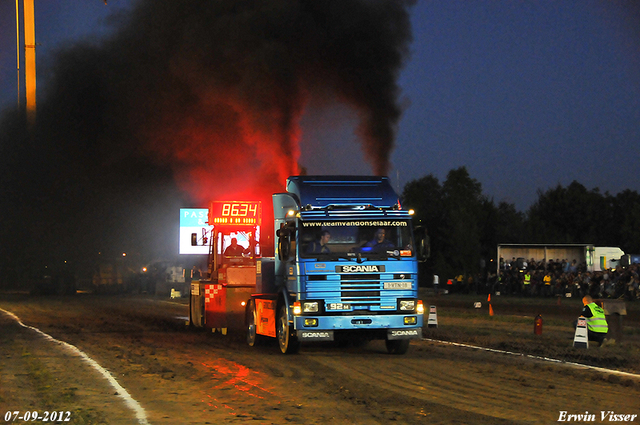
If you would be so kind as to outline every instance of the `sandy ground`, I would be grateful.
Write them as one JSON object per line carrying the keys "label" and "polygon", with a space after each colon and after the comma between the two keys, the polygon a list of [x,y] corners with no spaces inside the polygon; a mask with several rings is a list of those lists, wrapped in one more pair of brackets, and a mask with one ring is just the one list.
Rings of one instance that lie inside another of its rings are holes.
{"label": "sandy ground", "polygon": [[[35,327],[57,339],[76,346],[106,369],[142,408],[149,424],[211,424],[249,422],[259,424],[305,423],[376,424],[398,423],[461,424],[556,424],[561,415],[594,414],[593,423],[607,423],[600,412],[640,415],[640,378],[581,368],[519,356],[482,351],[430,341],[414,341],[406,356],[387,355],[383,342],[374,341],[363,346],[337,346],[333,344],[303,345],[299,355],[282,356],[274,344],[251,348],[245,345],[242,335],[220,335],[185,328],[186,305],[137,296],[115,297],[82,296],[38,299],[13,295],[0,297],[0,308],[15,314],[26,324]],[[0,311],[0,416],[9,411],[71,411],[69,424],[140,424],[124,397],[89,364],[66,347],[17,324],[14,318]],[[628,423],[640,423],[638,416]]]}

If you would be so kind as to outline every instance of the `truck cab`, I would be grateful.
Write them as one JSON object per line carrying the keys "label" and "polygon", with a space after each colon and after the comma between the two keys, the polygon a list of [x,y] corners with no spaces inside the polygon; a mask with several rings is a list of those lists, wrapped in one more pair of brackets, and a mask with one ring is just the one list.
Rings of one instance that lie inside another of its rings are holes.
{"label": "truck cab", "polygon": [[[274,262],[273,284],[268,297],[263,294],[254,296],[248,311],[248,342],[252,346],[263,333],[257,329],[259,323],[267,320],[251,309],[268,299],[270,309],[268,316],[273,318],[280,348],[283,353],[296,352],[303,341],[330,341],[340,334],[358,334],[370,339],[385,339],[388,352],[402,354],[407,351],[410,339],[422,338],[423,306],[418,297],[418,274],[417,265],[423,241],[415,242],[410,212],[401,209],[399,200],[386,177],[294,176],[287,179],[287,192],[273,195],[274,227],[277,243]],[[264,315],[265,307],[262,303],[261,308]]]}

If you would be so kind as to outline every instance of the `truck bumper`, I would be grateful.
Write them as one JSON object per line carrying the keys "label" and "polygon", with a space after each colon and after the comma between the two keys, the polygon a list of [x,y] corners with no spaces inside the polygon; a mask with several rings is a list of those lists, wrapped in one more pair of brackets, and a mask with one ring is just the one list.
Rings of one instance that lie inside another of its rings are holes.
{"label": "truck bumper", "polygon": [[[384,335],[388,340],[401,339],[418,339],[422,337],[423,315],[419,314],[409,314],[405,315],[356,316],[298,316],[294,318],[294,325],[298,338],[302,340],[334,340],[334,332],[351,331],[376,332],[380,335]],[[405,318],[408,318],[409,323],[415,321],[415,323],[405,324]],[[309,324],[314,322],[315,326]],[[309,319],[315,319],[315,322]]]}

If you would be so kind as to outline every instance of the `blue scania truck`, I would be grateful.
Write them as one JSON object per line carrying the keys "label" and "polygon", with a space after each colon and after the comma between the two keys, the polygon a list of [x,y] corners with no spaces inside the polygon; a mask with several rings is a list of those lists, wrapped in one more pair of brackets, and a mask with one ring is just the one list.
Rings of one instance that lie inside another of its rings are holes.
{"label": "blue scania truck", "polygon": [[418,263],[426,254],[426,235],[419,229],[413,229],[410,212],[402,209],[399,200],[387,177],[323,176],[292,176],[287,179],[286,192],[273,194],[275,257],[259,259],[257,286],[244,306],[247,342],[252,346],[269,337],[276,338],[283,354],[298,352],[301,342],[316,341],[332,341],[342,336],[355,334],[365,339],[384,339],[389,353],[403,354],[408,350],[410,340],[422,337],[424,306],[418,298]]}

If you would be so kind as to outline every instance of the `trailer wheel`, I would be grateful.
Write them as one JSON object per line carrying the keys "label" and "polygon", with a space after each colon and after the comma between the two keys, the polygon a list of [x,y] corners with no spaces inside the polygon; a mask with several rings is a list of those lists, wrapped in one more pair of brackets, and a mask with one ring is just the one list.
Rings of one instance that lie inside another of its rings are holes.
{"label": "trailer wheel", "polygon": [[276,328],[277,337],[280,349],[283,354],[293,354],[298,352],[300,347],[300,343],[296,336],[293,335],[293,330],[290,326],[286,311],[286,306],[282,305],[279,310],[278,314],[278,318],[276,323],[277,329]]}
{"label": "trailer wheel", "polygon": [[408,350],[410,343],[410,339],[390,340],[386,339],[385,342],[386,347],[389,354],[396,354],[400,355],[405,354]]}
{"label": "trailer wheel", "polygon": [[257,345],[261,345],[265,341],[265,337],[257,334],[257,322],[258,324],[257,312],[255,306],[255,302],[252,298],[248,303],[246,312],[247,336],[246,336],[248,345],[252,347]]}

